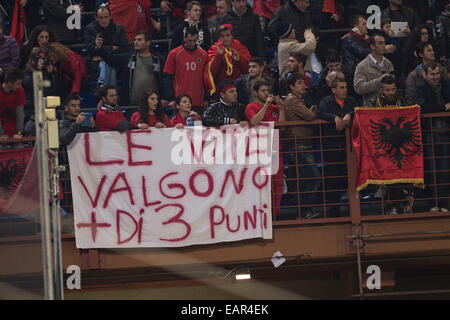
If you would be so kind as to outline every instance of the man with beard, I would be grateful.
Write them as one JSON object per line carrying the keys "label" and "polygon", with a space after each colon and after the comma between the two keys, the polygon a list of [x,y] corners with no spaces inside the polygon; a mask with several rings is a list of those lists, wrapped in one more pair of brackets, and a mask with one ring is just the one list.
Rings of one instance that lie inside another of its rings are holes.
{"label": "man with beard", "polygon": [[404,106],[405,104],[402,97],[398,94],[394,77],[390,76],[387,76],[381,80],[381,87],[378,95],[369,101],[369,107],[375,107],[379,108],[391,106]]}
{"label": "man with beard", "polygon": [[112,86],[100,88],[100,95],[101,103],[98,109],[96,118],[97,126],[100,131],[115,131],[124,132],[131,129],[131,124],[126,119],[124,115],[118,106],[118,100],[116,88]]}
{"label": "man with beard", "polygon": [[[374,196],[379,198],[383,197],[387,192],[388,200],[394,201],[390,206],[388,213],[389,214],[407,213],[411,211],[413,203],[413,199],[411,193],[411,189],[410,185],[402,184],[394,184],[387,186],[381,185]],[[381,108],[388,107],[398,107],[405,106],[405,103],[402,97],[398,94],[394,77],[390,76],[387,76],[381,80],[381,87],[378,95],[369,101],[369,107]],[[406,195],[408,195],[409,202],[401,201],[398,200],[404,200]],[[403,187],[408,186],[408,191]]]}
{"label": "man with beard", "polygon": [[184,40],[184,45],[178,47],[170,51],[164,68],[163,81],[167,97],[170,102],[169,105],[175,110],[175,98],[181,94],[188,94],[192,99],[192,109],[201,115],[202,114],[205,101],[204,71],[208,60],[206,51],[197,46],[198,38],[198,30],[194,27],[188,27]]}

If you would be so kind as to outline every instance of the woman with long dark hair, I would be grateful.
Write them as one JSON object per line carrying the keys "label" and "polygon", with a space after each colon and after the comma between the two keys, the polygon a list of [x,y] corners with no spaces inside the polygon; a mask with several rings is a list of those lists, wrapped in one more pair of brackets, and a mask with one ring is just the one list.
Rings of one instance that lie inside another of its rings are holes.
{"label": "woman with long dark hair", "polygon": [[42,48],[46,47],[48,43],[53,42],[59,42],[58,38],[55,32],[45,25],[37,25],[31,32],[28,39],[21,48],[20,53],[20,67],[25,68],[28,61],[31,50],[36,47],[40,47]]}
{"label": "woman with long dark hair", "polygon": [[147,89],[142,96],[138,107],[138,111],[133,114],[131,118],[131,122],[132,128],[145,129],[151,127],[160,128],[171,127],[170,122],[165,114],[160,102],[157,92],[150,89]]}
{"label": "woman with long dark hair", "polygon": [[188,116],[193,116],[195,120],[196,119],[200,116],[194,111],[192,111],[192,100],[190,96],[186,94],[182,94],[177,97],[176,102],[176,108],[178,111],[175,115],[171,120],[171,126],[174,127],[178,128],[182,128],[187,125],[186,124],[186,120]]}
{"label": "woman with long dark hair", "polygon": [[[424,24],[420,24],[415,27],[412,32],[408,39],[406,40],[404,48],[403,63],[402,67],[403,73],[406,76],[413,70],[421,63],[421,59],[416,55],[416,49],[420,43],[428,43],[433,45],[433,48],[437,48],[436,47],[431,26]],[[437,62],[440,56],[438,52],[436,52],[436,60]]]}

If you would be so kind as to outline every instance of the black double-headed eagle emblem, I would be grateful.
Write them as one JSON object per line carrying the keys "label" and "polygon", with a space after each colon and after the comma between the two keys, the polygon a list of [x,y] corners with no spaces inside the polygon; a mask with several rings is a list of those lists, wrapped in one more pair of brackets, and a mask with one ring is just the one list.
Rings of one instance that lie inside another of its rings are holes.
{"label": "black double-headed eagle emblem", "polygon": [[404,117],[399,117],[395,124],[388,118],[383,118],[380,123],[377,123],[372,120],[370,120],[371,133],[374,140],[374,146],[376,150],[375,154],[376,158],[383,157],[388,157],[400,170],[406,161],[408,156],[414,154],[419,154],[422,152],[418,117],[416,116],[413,120],[409,121]]}
{"label": "black double-headed eagle emblem", "polygon": [[8,200],[12,193],[20,184],[25,174],[26,168],[25,160],[23,158],[18,161],[14,159],[10,159],[6,161],[5,165],[3,161],[0,161],[0,197],[4,199],[4,200]]}

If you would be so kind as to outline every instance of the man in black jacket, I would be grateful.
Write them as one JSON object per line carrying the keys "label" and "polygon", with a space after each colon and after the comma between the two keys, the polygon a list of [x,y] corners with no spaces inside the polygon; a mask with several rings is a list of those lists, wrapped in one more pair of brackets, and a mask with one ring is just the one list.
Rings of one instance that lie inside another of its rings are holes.
{"label": "man in black jacket", "polygon": [[147,89],[151,89],[158,92],[163,107],[167,107],[167,100],[164,100],[165,96],[162,81],[162,74],[165,62],[164,57],[156,53],[150,51],[151,40],[150,35],[147,31],[140,31],[136,33],[134,43],[134,50],[130,52],[119,54],[111,54],[101,46],[101,41],[97,41],[97,46],[94,51],[94,54],[101,57],[109,65],[114,68],[124,66],[126,66],[123,76],[123,89],[121,99],[121,105],[138,105],[142,94]]}
{"label": "man in black jacket", "polygon": [[414,9],[404,5],[403,4],[402,0],[389,0],[389,4],[387,8],[381,12],[381,19],[385,18],[389,18],[393,22],[408,22],[408,25],[404,32],[407,36],[410,34],[412,29],[417,25],[421,23],[420,17],[418,15],[414,10]]}
{"label": "man in black jacket", "polygon": [[347,97],[347,82],[345,78],[337,77],[332,81],[331,86],[332,95],[325,97],[320,101],[318,109],[317,117],[324,120],[332,122],[334,124],[333,128],[329,127],[326,131],[325,135],[333,135],[338,134],[337,131],[341,131],[346,127],[350,127],[351,121],[354,114],[354,108],[356,104],[355,100],[351,97]]}
{"label": "man in black jacket", "polygon": [[[103,48],[111,54],[116,54],[129,52],[129,44],[123,27],[113,22],[110,9],[106,6],[100,6],[96,13],[95,20],[85,28],[84,39],[85,45],[93,61],[99,61],[99,57],[95,55],[95,51],[96,43],[98,43],[97,39],[101,40]],[[100,75],[98,79],[98,86],[116,85],[116,70],[112,68],[106,63],[100,60],[99,67]]]}
{"label": "man in black jacket", "polygon": [[269,36],[273,39],[277,39],[277,26],[282,22],[288,24],[292,24],[292,26],[295,30],[296,38],[300,43],[305,42],[304,35],[304,31],[312,26],[312,19],[308,8],[310,4],[310,0],[288,0],[286,4],[278,8],[275,12],[273,16],[268,25]]}
{"label": "man in black jacket", "polygon": [[209,127],[218,127],[223,125],[239,123],[242,126],[246,126],[248,123],[245,116],[245,108],[237,102],[237,92],[233,82],[229,80],[225,80],[219,84],[220,101],[209,106],[205,111],[202,118],[202,125]]}
{"label": "man in black jacket", "polygon": [[[68,19],[71,14],[66,12],[67,8],[73,4],[73,1],[69,0],[43,0],[42,4],[43,8],[43,14],[45,19],[45,23],[49,28],[55,32],[58,37],[59,41],[64,44],[72,44],[78,42],[79,35],[77,30],[69,30],[66,23]],[[34,12],[34,16],[38,16],[38,12]]]}
{"label": "man in black jacket", "polygon": [[[408,94],[407,97],[407,103],[412,104],[417,104],[421,106],[421,113],[429,113],[450,111],[450,99],[449,95],[446,91],[446,83],[442,80],[439,65],[434,62],[431,62],[422,67],[424,71],[423,78],[423,82],[416,87],[412,88],[407,87]],[[436,119],[437,121],[442,119]]]}
{"label": "man in black jacket", "polygon": [[95,126],[95,121],[93,116],[85,113],[81,113],[80,106],[80,96],[77,94],[69,94],[66,99],[64,103],[64,111],[65,109],[64,119],[59,121],[59,139],[61,146],[66,146],[70,144],[75,137],[77,133],[88,132],[93,132],[98,130]]}
{"label": "man in black jacket", "polygon": [[261,28],[260,21],[257,15],[254,14],[251,8],[247,6],[245,0],[231,0],[231,8],[224,18],[225,24],[232,24],[234,38],[240,41],[249,51],[254,58],[255,56],[264,58],[266,57],[264,45],[264,37]]}
{"label": "man in black jacket", "polygon": [[354,72],[359,62],[366,58],[371,51],[369,46],[369,42],[367,22],[363,15],[356,15],[352,18],[353,24],[352,22],[353,27],[351,31],[344,36],[342,42],[342,54],[343,62],[344,66],[348,67],[352,72]]}
{"label": "man in black jacket", "polygon": [[201,3],[197,1],[188,2],[186,11],[187,13],[187,18],[180,24],[175,27],[171,37],[171,50],[183,44],[186,33],[187,28],[191,27],[195,27],[199,31],[197,45],[206,51],[208,51],[211,44],[211,40],[207,22],[199,20],[201,19],[202,11]]}
{"label": "man in black jacket", "polygon": [[[343,78],[338,77],[333,80],[331,85],[332,95],[323,98],[319,104],[317,116],[319,118],[331,122],[331,124],[324,126],[324,136],[331,136],[342,135],[337,137],[327,138],[323,139],[324,157],[325,166],[324,169],[324,176],[329,177],[345,175],[347,171],[346,166],[341,164],[331,164],[337,162],[346,163],[345,144],[345,135],[341,134],[345,127],[350,127],[352,118],[354,113],[355,102],[353,98],[347,96],[347,81]],[[336,190],[341,188],[347,182],[342,178],[329,178],[325,180],[325,190]],[[326,198],[330,203],[347,202],[347,196],[346,192],[327,192]],[[344,216],[348,210],[348,205],[342,205],[338,207],[329,207],[327,217],[338,216]]]}

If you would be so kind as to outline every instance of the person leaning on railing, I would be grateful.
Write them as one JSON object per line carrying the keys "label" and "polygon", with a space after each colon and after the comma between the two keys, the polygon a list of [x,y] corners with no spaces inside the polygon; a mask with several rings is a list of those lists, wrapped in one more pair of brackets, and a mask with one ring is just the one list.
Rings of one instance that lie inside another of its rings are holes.
{"label": "person leaning on railing", "polygon": [[[4,144],[8,139],[10,137],[16,140],[20,140],[23,136],[24,114],[24,106],[26,102],[24,90],[22,86],[22,82],[24,77],[23,72],[19,69],[15,67],[10,67],[6,73],[5,77],[5,81],[1,84],[0,95],[0,150],[5,149],[5,145]],[[22,144],[20,143],[8,147],[17,148],[23,148]]]}
{"label": "person leaning on railing", "polygon": [[[317,117],[321,119],[332,122],[324,127],[323,136],[334,136],[323,139],[324,157],[325,166],[324,171],[324,175],[328,177],[341,176],[347,171],[345,165],[339,164],[330,164],[335,162],[346,163],[346,157],[345,149],[346,147],[344,129],[351,127],[351,123],[354,113],[354,109],[356,102],[353,97],[348,96],[347,83],[346,79],[342,77],[336,77],[331,83],[331,88],[332,94],[320,100]],[[345,202],[348,198],[346,192],[326,192],[327,199],[330,203]],[[342,189],[346,182],[344,178],[328,178],[325,187],[328,190]],[[336,207],[330,207],[330,212],[329,216],[342,215],[346,209],[342,204],[339,208],[340,213],[336,212]]]}
{"label": "person leaning on railing", "polygon": [[[287,126],[286,133],[286,137],[296,141],[289,140],[290,160],[287,160],[292,164],[301,164],[307,166],[289,166],[288,178],[295,178],[297,182],[296,185],[288,184],[288,189],[299,192],[310,191],[316,191],[313,193],[306,193],[301,195],[301,203],[304,205],[312,205],[320,202],[317,195],[321,185],[321,179],[311,179],[300,181],[300,177],[314,178],[312,177],[321,178],[321,173],[315,163],[314,152],[304,152],[313,149],[312,139],[314,132],[313,126],[305,125]],[[297,120],[311,121],[316,119],[317,106],[308,107],[304,103],[303,96],[306,92],[306,87],[303,74],[295,73],[288,79],[288,85],[290,92],[284,103],[286,118],[287,121],[299,121]],[[302,218],[307,219],[317,218],[321,215],[320,208],[316,207],[306,207],[300,213]]]}
{"label": "person leaning on railing", "polygon": [[[375,194],[376,197],[383,198],[387,192],[387,200],[403,200],[407,194],[408,201],[398,202],[393,202],[388,210],[388,214],[406,213],[411,212],[413,203],[412,189],[410,184],[399,183],[387,186],[381,185]],[[386,76],[381,81],[381,87],[377,96],[372,98],[369,102],[369,107],[379,108],[390,107],[400,107],[406,105],[403,98],[399,94],[397,90],[395,78],[391,76]],[[405,190],[404,186],[408,186],[407,190]]]}
{"label": "person leaning on railing", "polygon": [[[447,83],[441,77],[440,67],[436,62],[431,62],[423,66],[424,71],[422,75],[419,74],[421,78],[421,82],[407,82],[407,94],[406,98],[408,104],[417,104],[421,106],[421,114],[441,112],[450,112],[450,97],[447,91]],[[437,117],[432,120],[432,129],[436,130],[433,135],[434,149],[435,147],[434,156],[439,157],[448,156],[449,152],[448,142],[449,130],[449,117]],[[444,184],[438,187],[438,194],[448,196],[449,192],[448,188],[445,184],[448,184],[449,159],[444,157],[435,159],[435,167],[432,163],[426,162],[425,170],[434,168],[440,172],[436,172],[436,184]],[[437,204],[430,209],[431,212],[440,211],[448,212],[449,200],[441,199]],[[424,147],[424,158],[432,158],[431,147]],[[430,129],[427,121],[422,121],[422,131],[429,131]]]}

